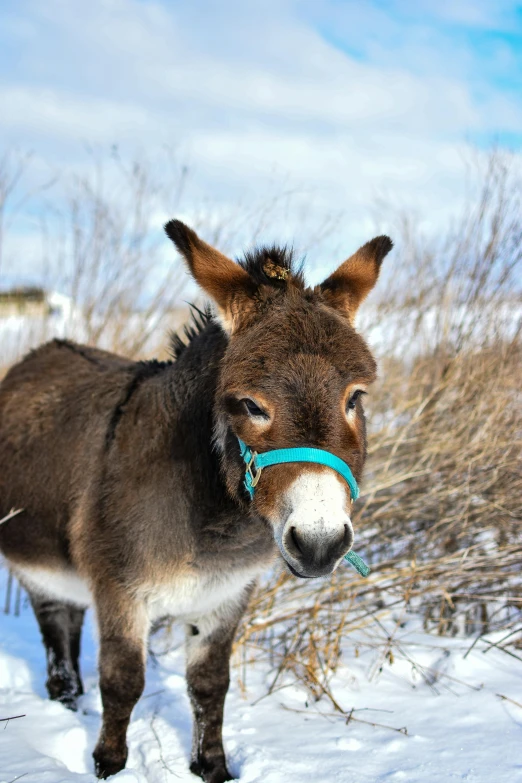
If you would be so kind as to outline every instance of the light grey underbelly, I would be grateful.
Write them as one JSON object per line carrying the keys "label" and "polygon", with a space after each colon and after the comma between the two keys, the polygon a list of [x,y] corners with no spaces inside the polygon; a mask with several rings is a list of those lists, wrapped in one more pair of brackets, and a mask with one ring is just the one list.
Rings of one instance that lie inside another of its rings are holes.
{"label": "light grey underbelly", "polygon": [[92,594],[86,582],[74,570],[51,570],[39,568],[18,567],[14,570],[21,582],[27,589],[43,597],[73,604],[85,608],[93,604]]}
{"label": "light grey underbelly", "polygon": [[[137,592],[147,609],[147,613],[151,622],[167,615],[178,617],[187,620],[214,612],[220,608],[240,600],[247,585],[256,579],[267,566],[266,562],[247,569],[218,573],[181,575],[158,584],[150,584],[142,585]],[[47,598],[76,605],[85,608],[94,605],[94,598],[87,582],[72,570],[50,570],[39,568],[17,567],[16,573],[23,585],[30,591]]]}

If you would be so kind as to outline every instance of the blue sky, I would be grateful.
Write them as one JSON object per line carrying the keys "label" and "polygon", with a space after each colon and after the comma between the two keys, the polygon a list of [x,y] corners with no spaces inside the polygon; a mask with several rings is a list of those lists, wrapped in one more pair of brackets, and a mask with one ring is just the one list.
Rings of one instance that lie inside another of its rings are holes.
{"label": "blue sky", "polygon": [[[116,143],[125,155],[144,154],[152,158],[167,145],[192,168],[192,186],[182,211],[188,221],[203,202],[222,216],[244,204],[258,204],[278,187],[293,189],[308,209],[289,212],[279,224],[266,227],[267,239],[295,240],[330,213],[342,214],[337,243],[348,251],[375,229],[387,228],[392,210],[412,211],[429,231],[456,215],[468,185],[469,161],[493,143],[513,149],[519,157],[522,146],[522,5],[514,2],[473,0],[435,1],[270,0],[243,2],[120,0],[2,0],[0,10],[0,151],[14,146],[34,152],[31,178],[43,178],[59,170],[82,173],[88,165],[86,145],[104,151]],[[29,219],[12,228],[8,252],[11,258],[36,258]],[[158,208],[157,223],[169,214],[168,204]]]}

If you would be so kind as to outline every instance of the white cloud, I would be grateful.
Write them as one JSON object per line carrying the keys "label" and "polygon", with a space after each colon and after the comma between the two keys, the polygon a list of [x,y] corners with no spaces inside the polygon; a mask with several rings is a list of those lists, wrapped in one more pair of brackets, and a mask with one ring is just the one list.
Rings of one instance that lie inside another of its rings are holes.
{"label": "white cloud", "polygon": [[9,108],[2,120],[2,132],[7,136],[50,140],[58,143],[62,140],[108,144],[115,140],[134,141],[154,131],[153,116],[150,112],[136,104],[113,101],[101,98],[82,97],[59,93],[50,89],[27,87],[0,87],[0,104]]}
{"label": "white cloud", "polygon": [[[465,78],[474,57],[469,51],[454,50],[452,63],[447,56],[452,44],[437,37],[427,22],[416,22],[415,34],[409,34],[402,21],[367,3],[312,4],[308,17],[294,1],[164,4],[134,0],[95,0],[81,5],[61,0],[25,3],[23,24],[13,11],[5,34],[17,52],[17,62],[0,83],[0,106],[7,107],[0,117],[0,140],[33,148],[41,159],[83,168],[83,143],[114,144],[150,152],[168,144],[180,147],[194,167],[194,185],[186,211],[196,213],[198,198],[214,205],[216,212],[245,198],[258,199],[278,179],[299,191],[302,205],[311,200],[316,205],[318,225],[326,214],[343,210],[347,215],[343,228],[347,244],[362,240],[375,218],[375,197],[382,196],[436,225],[459,207],[465,186],[465,137],[474,133],[493,133],[498,129],[516,131],[522,126],[522,107],[478,77]],[[441,20],[451,17],[463,24],[484,25],[493,15],[498,25],[505,17],[505,9],[494,14],[486,3],[476,7],[462,0],[450,9],[426,2],[425,13]],[[351,41],[362,36],[370,59],[352,57],[321,35],[311,21],[322,15]],[[301,230],[298,217],[284,223],[289,234]],[[390,65],[386,47],[398,54]]]}

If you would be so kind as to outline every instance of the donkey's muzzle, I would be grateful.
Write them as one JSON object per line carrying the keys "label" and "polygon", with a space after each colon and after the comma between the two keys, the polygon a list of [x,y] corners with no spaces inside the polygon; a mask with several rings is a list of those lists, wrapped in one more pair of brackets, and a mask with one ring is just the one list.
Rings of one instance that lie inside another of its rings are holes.
{"label": "donkey's muzzle", "polygon": [[305,578],[327,576],[331,574],[336,566],[351,548],[353,541],[353,531],[350,523],[348,522],[341,526],[333,533],[331,529],[326,532],[324,523],[320,519],[313,531],[307,527],[301,528],[297,525],[287,525],[282,543],[282,553],[293,574]]}

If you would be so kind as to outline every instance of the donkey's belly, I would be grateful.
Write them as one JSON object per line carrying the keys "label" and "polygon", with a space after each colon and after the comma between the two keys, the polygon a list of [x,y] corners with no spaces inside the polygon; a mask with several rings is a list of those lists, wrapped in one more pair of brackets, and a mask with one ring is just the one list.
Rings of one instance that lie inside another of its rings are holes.
{"label": "donkey's belly", "polygon": [[[147,607],[147,612],[152,622],[162,617],[171,616],[187,621],[209,614],[241,600],[246,588],[267,567],[265,563],[252,568],[214,574],[188,574],[180,575],[165,583],[150,585],[141,589],[141,597]],[[16,565],[15,572],[24,586],[30,591],[49,598],[84,607],[93,605],[93,597],[86,582],[72,569],[53,570]]]}
{"label": "donkey's belly", "polygon": [[83,607],[87,607],[93,603],[92,595],[86,582],[82,579],[72,570],[51,570],[16,566],[15,573],[19,576],[22,583],[28,590],[42,596]]}
{"label": "donkey's belly", "polygon": [[251,568],[211,574],[188,574],[180,575],[171,582],[149,586],[146,591],[145,599],[149,616],[152,622],[162,617],[172,616],[186,622],[195,621],[203,616],[212,614],[218,610],[226,610],[227,605],[238,603],[243,599],[245,590],[268,566],[264,563]]}

